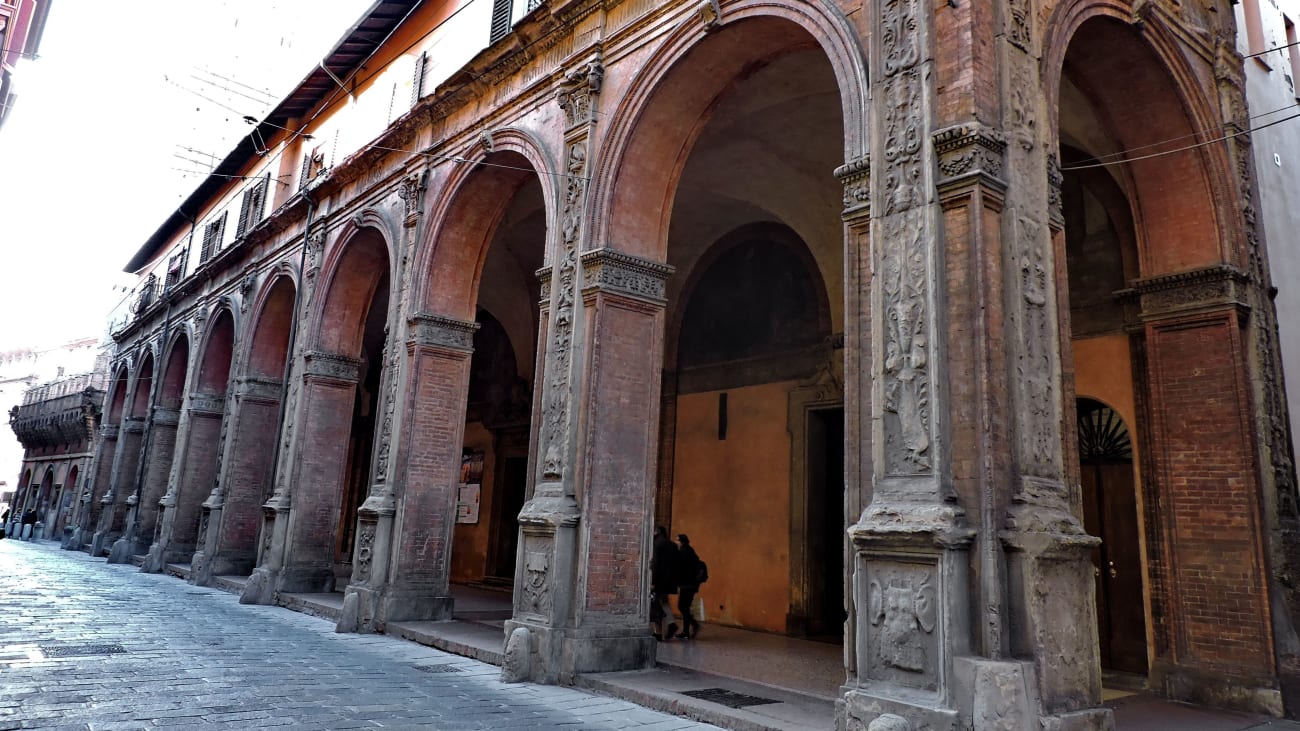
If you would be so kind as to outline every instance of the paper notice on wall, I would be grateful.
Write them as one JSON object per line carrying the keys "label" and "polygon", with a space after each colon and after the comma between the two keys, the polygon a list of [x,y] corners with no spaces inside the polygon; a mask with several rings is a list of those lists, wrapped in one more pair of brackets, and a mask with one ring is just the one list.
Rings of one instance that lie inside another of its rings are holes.
{"label": "paper notice on wall", "polygon": [[481,488],[481,484],[465,484],[461,483],[458,489],[457,514],[457,524],[476,524],[479,520],[479,512]]}

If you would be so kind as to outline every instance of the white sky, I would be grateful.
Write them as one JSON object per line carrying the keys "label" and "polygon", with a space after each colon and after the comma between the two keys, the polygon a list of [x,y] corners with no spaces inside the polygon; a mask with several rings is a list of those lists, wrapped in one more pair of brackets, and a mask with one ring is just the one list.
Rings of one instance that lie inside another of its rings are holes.
{"label": "white sky", "polygon": [[[203,1],[145,0],[124,4],[87,0],[55,0],[36,59],[25,59],[15,71],[16,102],[0,132],[0,350],[53,345],[78,337],[103,335],[109,310],[124,294],[111,288],[135,281],[121,271],[133,254],[203,179],[201,174],[181,172],[208,169],[190,160],[222,159],[251,127],[241,118],[246,114],[260,118],[325,55],[371,4],[371,0],[209,0]],[[221,76],[263,92],[222,81]]]}

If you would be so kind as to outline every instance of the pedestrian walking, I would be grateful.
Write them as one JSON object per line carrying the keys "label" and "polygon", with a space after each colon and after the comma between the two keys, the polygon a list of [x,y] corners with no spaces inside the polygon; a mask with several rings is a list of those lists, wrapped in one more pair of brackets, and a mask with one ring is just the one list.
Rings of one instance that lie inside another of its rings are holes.
{"label": "pedestrian walking", "polygon": [[693,614],[693,604],[701,583],[708,581],[707,564],[700,560],[697,553],[691,545],[687,534],[678,534],[679,545],[677,561],[678,571],[678,608],[682,618],[682,639],[691,639],[698,636],[700,624]]}
{"label": "pedestrian walking", "polygon": [[678,551],[677,547],[669,537],[665,527],[659,526],[655,528],[651,564],[651,581],[652,587],[651,620],[655,627],[653,633],[657,640],[671,640],[677,634],[678,626],[674,621],[669,597],[677,592],[676,584]]}

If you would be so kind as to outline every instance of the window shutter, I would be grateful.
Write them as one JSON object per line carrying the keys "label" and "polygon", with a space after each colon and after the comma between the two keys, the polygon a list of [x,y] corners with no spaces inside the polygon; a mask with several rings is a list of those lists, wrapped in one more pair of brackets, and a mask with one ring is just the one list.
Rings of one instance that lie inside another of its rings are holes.
{"label": "window shutter", "polygon": [[428,52],[426,51],[420,54],[416,61],[412,87],[411,107],[415,105],[423,95],[423,85],[427,63],[428,56]]}
{"label": "window shutter", "polygon": [[237,226],[236,240],[242,239],[246,232],[257,224],[261,220],[264,208],[265,195],[270,173],[253,185],[245,189]]}
{"label": "window shutter", "polygon": [[490,35],[490,42],[494,43],[508,35],[511,29],[512,0],[494,0],[492,15]]}
{"label": "window shutter", "polygon": [[200,260],[200,264],[209,260],[220,249],[224,236],[224,226],[227,212],[223,211],[221,216],[209,223],[205,228]]}
{"label": "window shutter", "polygon": [[309,181],[312,167],[313,152],[308,152],[304,155],[300,175],[299,190],[304,189]]}

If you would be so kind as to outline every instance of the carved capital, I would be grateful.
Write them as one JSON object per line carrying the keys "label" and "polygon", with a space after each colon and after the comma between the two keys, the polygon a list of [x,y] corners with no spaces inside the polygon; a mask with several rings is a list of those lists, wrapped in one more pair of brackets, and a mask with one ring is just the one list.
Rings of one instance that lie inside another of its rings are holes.
{"label": "carved capital", "polygon": [[200,394],[196,393],[191,395],[189,405],[192,412],[208,414],[221,414],[224,410],[224,399],[222,396],[213,394]]}
{"label": "carved capital", "polygon": [[557,90],[557,102],[565,114],[567,127],[571,128],[590,122],[594,116],[597,97],[601,89],[604,72],[600,51],[598,49],[593,58],[586,63],[571,71],[560,81]]}
{"label": "carved capital", "polygon": [[938,186],[940,191],[961,185],[981,183],[1005,191],[1006,183],[1003,179],[1003,164],[1006,142],[1000,132],[979,122],[967,122],[937,131],[932,136],[938,167]]}
{"label": "carved capital", "polygon": [[605,248],[585,252],[580,258],[584,272],[584,292],[596,290],[616,293],[659,304],[666,303],[666,279],[675,270],[671,266]]}
{"label": "carved capital", "polygon": [[304,354],[305,362],[304,376],[311,378],[319,378],[334,379],[354,382],[359,380],[362,362],[358,359],[336,354],[314,351],[309,351]]}
{"label": "carved capital", "polygon": [[1063,200],[1062,196],[1063,176],[1057,155],[1053,153],[1048,155],[1047,166],[1048,192],[1048,208],[1050,221],[1055,228],[1062,229],[1064,225]]}
{"label": "carved capital", "polygon": [[105,424],[99,428],[99,435],[101,439],[116,440],[118,436],[121,425],[119,424]]}
{"label": "carved capital", "polygon": [[404,204],[404,226],[409,227],[414,226],[418,219],[421,199],[426,186],[425,174],[421,173],[404,177],[399,185],[397,194]]}
{"label": "carved capital", "polygon": [[473,336],[479,327],[478,323],[463,321],[451,318],[427,314],[418,314],[410,318],[408,325],[408,343],[433,347],[447,348],[469,352],[473,351]]}
{"label": "carved capital", "polygon": [[121,429],[123,433],[136,434],[138,435],[144,433],[144,423],[145,421],[143,417],[128,417],[122,421]]}
{"label": "carved capital", "polygon": [[849,161],[835,169],[834,174],[843,186],[843,214],[845,218],[870,215],[870,155],[864,155],[856,159]]}
{"label": "carved capital", "polygon": [[1121,292],[1120,296],[1137,296],[1140,301],[1142,317],[1148,318],[1227,306],[1247,308],[1249,279],[1247,273],[1229,265],[1221,264],[1206,268],[1138,280],[1134,282],[1132,289]]}
{"label": "carved capital", "polygon": [[543,308],[547,308],[549,305],[553,268],[549,267],[543,267],[535,272],[540,284],[540,301]]}

